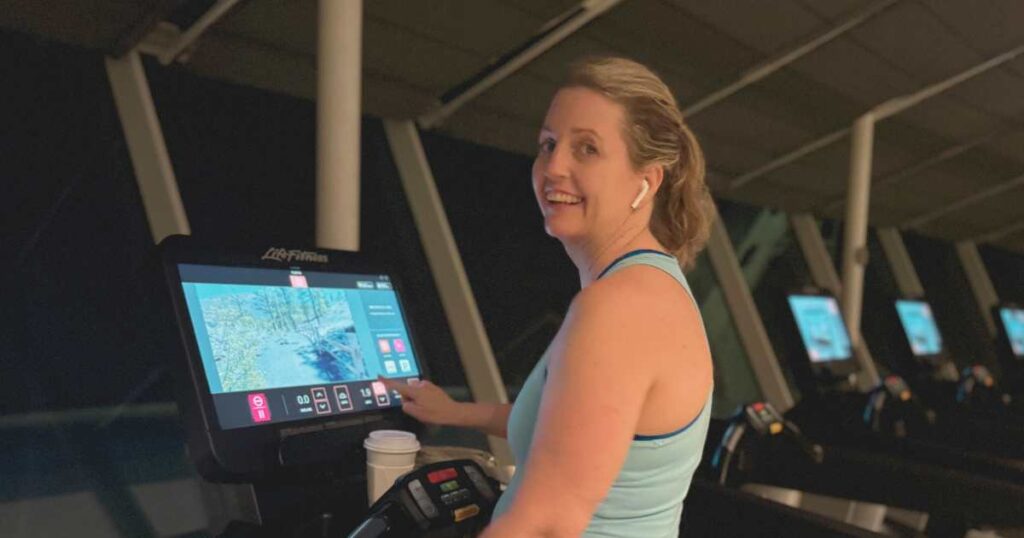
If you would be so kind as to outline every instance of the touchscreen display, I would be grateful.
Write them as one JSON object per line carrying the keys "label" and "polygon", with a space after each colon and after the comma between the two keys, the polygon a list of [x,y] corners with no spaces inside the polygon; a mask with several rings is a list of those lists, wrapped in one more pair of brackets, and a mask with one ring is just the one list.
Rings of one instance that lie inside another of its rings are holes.
{"label": "touchscreen display", "polygon": [[1014,356],[1018,358],[1024,358],[1024,309],[1020,308],[1003,307],[999,309],[1001,321],[1008,338]]}
{"label": "touchscreen display", "polygon": [[788,300],[809,359],[813,362],[821,362],[852,359],[851,342],[838,307],[835,297],[812,295],[790,295]]}
{"label": "touchscreen display", "polygon": [[942,339],[929,304],[923,301],[905,300],[896,300],[897,313],[911,348],[912,353],[917,357],[938,355],[942,350]]}
{"label": "touchscreen display", "polygon": [[179,264],[178,268],[187,308],[221,429],[227,429],[400,406],[398,396],[376,381],[378,375],[408,381],[419,377],[420,369],[409,339],[409,331],[397,296],[388,276],[316,272],[293,269],[272,269]]}

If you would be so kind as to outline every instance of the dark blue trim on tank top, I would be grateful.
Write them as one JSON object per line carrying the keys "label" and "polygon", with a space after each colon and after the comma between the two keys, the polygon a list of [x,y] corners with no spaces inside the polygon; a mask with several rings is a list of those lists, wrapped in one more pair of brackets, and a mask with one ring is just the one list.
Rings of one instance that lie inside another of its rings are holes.
{"label": "dark blue trim on tank top", "polygon": [[705,404],[694,418],[688,423],[679,429],[665,434],[653,435],[634,435],[632,440],[645,441],[666,439],[681,434],[694,425],[701,416],[707,404]]}
{"label": "dark blue trim on tank top", "polygon": [[652,249],[637,249],[629,252],[619,257],[610,264],[597,276],[598,280],[602,277],[616,265],[624,260],[637,255],[644,254],[657,254],[672,258],[676,258],[668,253]]}

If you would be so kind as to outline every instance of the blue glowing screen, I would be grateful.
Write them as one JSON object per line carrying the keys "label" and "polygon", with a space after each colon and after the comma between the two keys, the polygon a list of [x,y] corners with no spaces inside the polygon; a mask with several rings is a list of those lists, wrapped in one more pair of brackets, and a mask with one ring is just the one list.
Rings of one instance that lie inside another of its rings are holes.
{"label": "blue glowing screen", "polygon": [[914,356],[930,356],[939,354],[943,347],[942,339],[929,304],[923,301],[909,300],[896,300],[896,306],[898,315]]}
{"label": "blue glowing screen", "polygon": [[852,359],[851,342],[835,298],[829,296],[807,295],[790,295],[788,300],[809,358],[813,362],[822,362]]}
{"label": "blue glowing screen", "polygon": [[1005,331],[1008,337],[1013,354],[1019,358],[1024,358],[1024,309],[1019,308],[1004,307],[1000,309],[1000,317]]}

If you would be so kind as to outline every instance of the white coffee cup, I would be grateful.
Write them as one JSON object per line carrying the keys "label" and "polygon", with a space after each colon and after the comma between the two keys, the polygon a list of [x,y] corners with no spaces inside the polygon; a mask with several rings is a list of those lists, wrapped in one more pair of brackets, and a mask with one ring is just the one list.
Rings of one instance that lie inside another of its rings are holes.
{"label": "white coffee cup", "polygon": [[370,433],[364,442],[367,454],[367,488],[369,504],[371,505],[392,486],[397,478],[414,469],[416,457],[421,446],[414,433],[396,430],[378,430]]}

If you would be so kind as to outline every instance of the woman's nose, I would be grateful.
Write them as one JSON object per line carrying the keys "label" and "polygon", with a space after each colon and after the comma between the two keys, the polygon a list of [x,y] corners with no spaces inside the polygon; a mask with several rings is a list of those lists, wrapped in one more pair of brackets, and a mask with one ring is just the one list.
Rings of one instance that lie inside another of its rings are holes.
{"label": "woman's nose", "polygon": [[563,177],[567,176],[570,162],[570,156],[568,151],[561,145],[556,145],[550,152],[542,156],[542,169],[545,175],[549,177]]}

